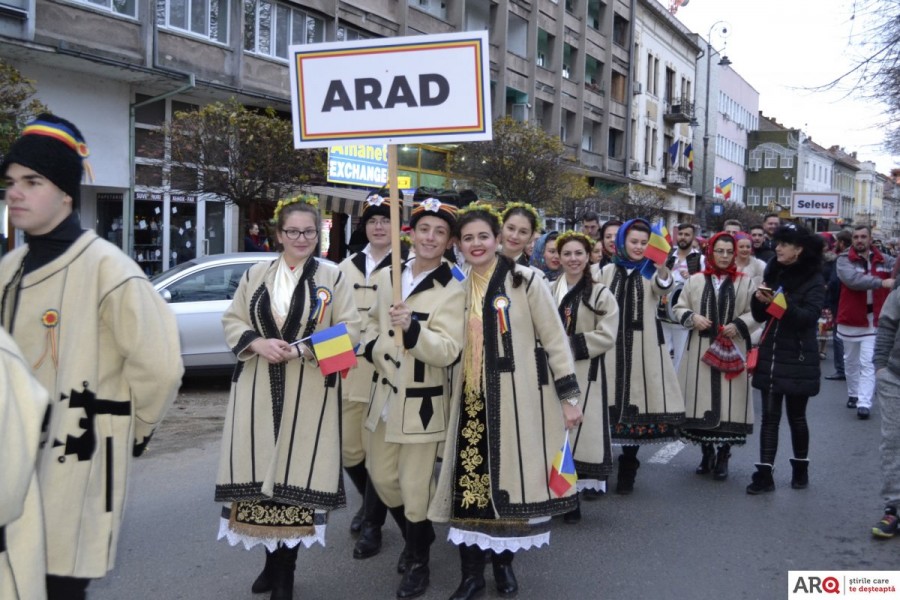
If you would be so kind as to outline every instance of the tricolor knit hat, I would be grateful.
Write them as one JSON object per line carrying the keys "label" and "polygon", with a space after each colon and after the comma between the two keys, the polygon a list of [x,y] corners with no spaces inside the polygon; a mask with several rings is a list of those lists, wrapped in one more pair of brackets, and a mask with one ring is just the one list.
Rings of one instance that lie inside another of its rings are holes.
{"label": "tricolor knit hat", "polygon": [[0,172],[5,174],[10,164],[15,163],[33,170],[49,180],[73,199],[73,208],[78,208],[80,200],[80,189],[85,167],[85,160],[89,153],[87,145],[81,133],[73,123],[47,113],[43,113],[26,125],[21,135],[13,144],[3,159]]}
{"label": "tricolor knit hat", "polygon": [[[390,219],[390,209],[391,205],[390,192],[386,186],[376,191],[371,193],[367,196],[361,218],[362,225],[365,225],[370,218],[377,216],[382,216]],[[402,191],[398,191],[398,198],[401,208],[404,199]]]}
{"label": "tricolor knit hat", "polygon": [[456,217],[460,202],[459,194],[452,190],[444,190],[440,191],[427,188],[418,188],[414,197],[414,207],[412,211],[409,224],[414,229],[419,219],[425,216],[434,216],[444,219],[449,225],[452,232],[456,226]]}

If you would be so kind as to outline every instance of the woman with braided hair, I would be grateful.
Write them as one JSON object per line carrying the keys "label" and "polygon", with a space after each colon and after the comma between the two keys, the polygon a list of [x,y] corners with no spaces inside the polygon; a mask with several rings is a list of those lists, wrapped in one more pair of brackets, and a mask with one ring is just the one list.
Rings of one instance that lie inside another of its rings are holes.
{"label": "woman with braided hair", "polygon": [[[576,469],[578,475],[577,488],[581,497],[590,498],[606,492],[606,480],[612,469],[612,460],[606,380],[613,375],[613,353],[606,354],[615,347],[618,326],[618,308],[615,297],[606,286],[593,280],[591,274],[590,251],[594,241],[584,234],[570,231],[562,234],[556,242],[564,274],[552,284],[551,290],[558,306],[558,313],[564,325],[575,363],[577,380],[582,393],[579,403],[583,416],[582,424],[569,432]],[[580,506],[563,516],[566,523],[577,523],[581,519]]]}
{"label": "woman with braided hair", "polygon": [[607,380],[612,440],[622,445],[623,453],[618,460],[617,494],[628,494],[632,492],[637,471],[640,465],[637,456],[640,445],[674,440],[677,434],[676,427],[684,420],[684,403],[670,354],[667,349],[657,311],[659,300],[673,285],[672,275],[665,266],[655,266],[644,254],[651,235],[650,224],[642,218],[626,221],[618,230],[616,240],[616,254],[612,263],[602,268],[597,279],[612,290],[619,308],[619,320],[613,371]]}
{"label": "woman with braided hair", "polygon": [[[753,429],[754,415],[748,374],[741,364],[749,351],[751,334],[759,325],[752,316],[750,302],[756,283],[752,278],[739,270],[736,261],[736,234],[721,232],[712,237],[708,246],[705,270],[689,277],[674,309],[677,321],[690,331],[678,378],[684,396],[686,419],[681,428],[681,438],[701,445],[702,458],[696,474],[712,473],[715,480],[727,479],[731,445],[745,445],[747,436]],[[737,346],[730,356],[732,363],[722,369],[711,366],[703,358],[721,335]]]}

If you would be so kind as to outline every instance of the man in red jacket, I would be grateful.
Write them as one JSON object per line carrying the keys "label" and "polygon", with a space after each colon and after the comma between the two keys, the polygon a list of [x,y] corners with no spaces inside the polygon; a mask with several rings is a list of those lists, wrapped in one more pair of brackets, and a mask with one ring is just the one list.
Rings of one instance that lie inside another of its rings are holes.
{"label": "man in red jacket", "polygon": [[894,284],[891,274],[895,258],[883,254],[873,246],[870,228],[864,224],[854,228],[851,249],[837,259],[837,275],[841,282],[839,309],[837,317],[837,332],[844,344],[845,371],[848,391],[847,408],[856,408],[858,419],[869,419],[875,380],[873,357],[879,315],[884,301]]}

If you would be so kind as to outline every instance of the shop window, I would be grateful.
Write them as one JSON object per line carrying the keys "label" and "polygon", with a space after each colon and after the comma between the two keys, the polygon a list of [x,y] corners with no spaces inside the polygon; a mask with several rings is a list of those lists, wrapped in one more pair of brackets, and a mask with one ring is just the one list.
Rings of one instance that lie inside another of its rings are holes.
{"label": "shop window", "polygon": [[136,185],[150,187],[162,187],[163,177],[162,167],[153,165],[135,164],[135,181]]}
{"label": "shop window", "polygon": [[446,172],[447,168],[447,153],[423,148],[421,151],[421,169],[424,170],[431,171]]}
{"label": "shop window", "polygon": [[187,167],[173,166],[171,171],[170,188],[183,191],[194,191],[198,189],[197,170],[192,168]]}

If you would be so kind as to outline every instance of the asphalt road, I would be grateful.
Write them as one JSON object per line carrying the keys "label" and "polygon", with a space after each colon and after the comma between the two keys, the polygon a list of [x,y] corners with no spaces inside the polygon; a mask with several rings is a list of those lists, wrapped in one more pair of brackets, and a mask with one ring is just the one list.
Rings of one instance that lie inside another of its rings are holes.
{"label": "asphalt road", "polygon": [[[787,570],[897,570],[900,540],[873,540],[869,530],[881,514],[879,441],[880,421],[877,405],[870,420],[861,422],[846,406],[845,384],[823,381],[822,392],[808,404],[811,433],[810,488],[801,491],[790,489],[790,445],[786,422],[782,421],[781,446],[776,466],[776,492],[756,497],[744,493],[759,452],[755,434],[746,447],[733,450],[730,479],[720,483],[693,473],[700,456],[696,447],[654,446],[640,449],[642,464],[632,496],[608,495],[596,501],[582,503],[584,520],[576,526],[556,521],[548,547],[518,554],[514,563],[520,584],[519,599],[771,599],[787,597]],[[148,456],[136,461],[115,570],[105,579],[91,584],[91,600],[152,599],[267,599],[248,591],[264,560],[260,547],[249,552],[216,540],[220,506],[212,501],[219,443],[214,425],[224,411],[222,399],[228,384],[219,379],[189,382]],[[349,508],[332,513],[326,537],[329,546],[300,551],[295,586],[295,599],[393,598],[400,578],[393,571],[402,541],[389,519],[381,555],[362,561],[353,559],[348,524],[361,499],[351,490]],[[437,525],[438,539],[431,551],[431,587],[424,599],[447,599],[459,582],[458,552],[446,540],[446,526]],[[203,425],[196,429],[179,422],[196,417]],[[488,598],[497,597],[488,566]],[[832,372],[829,358],[823,372]]]}

